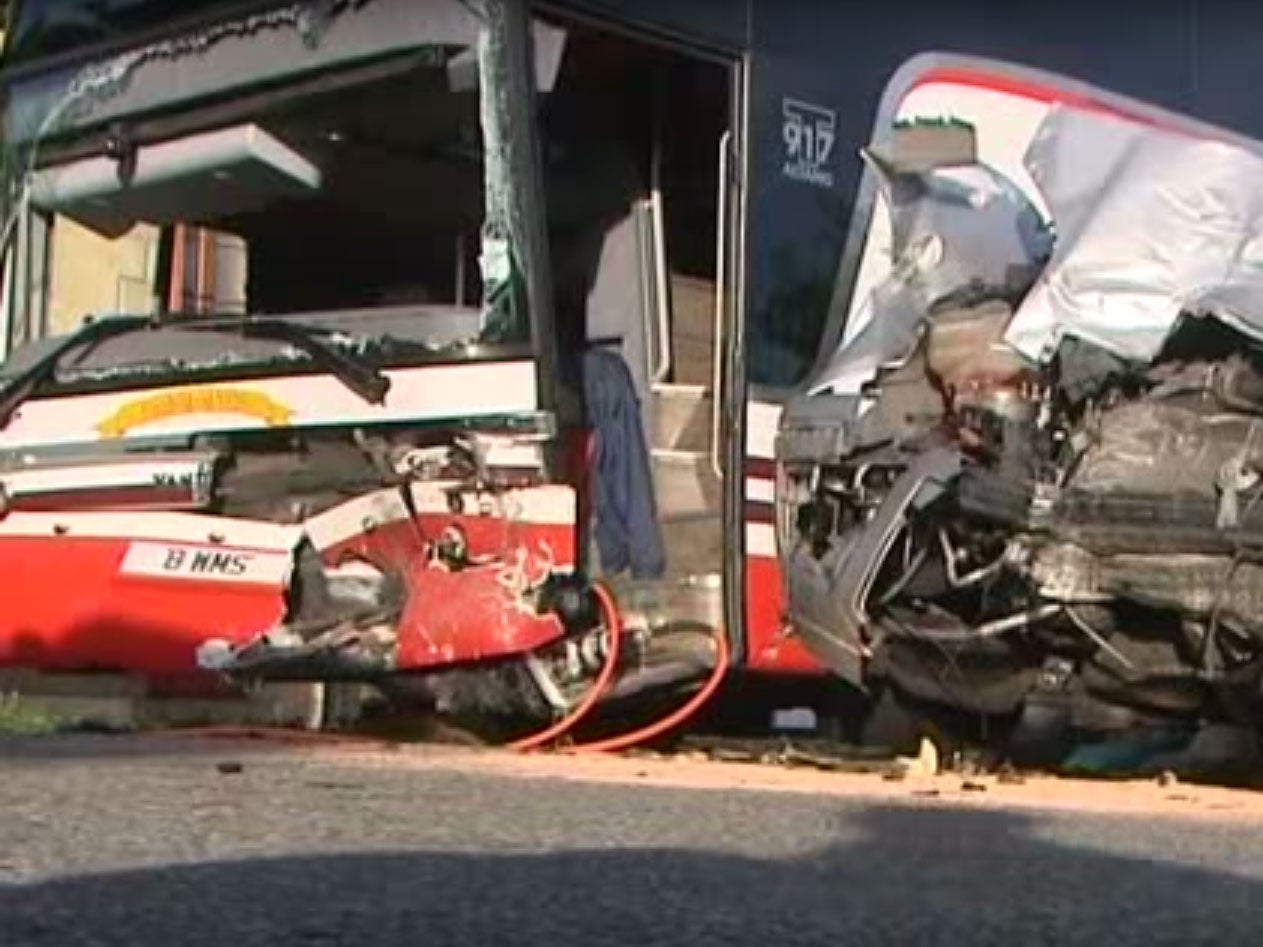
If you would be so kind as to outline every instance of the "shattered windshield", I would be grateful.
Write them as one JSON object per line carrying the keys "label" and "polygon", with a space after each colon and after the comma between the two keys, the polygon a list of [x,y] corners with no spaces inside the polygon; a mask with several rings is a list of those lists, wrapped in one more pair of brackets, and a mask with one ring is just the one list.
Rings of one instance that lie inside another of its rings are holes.
{"label": "shattered windshield", "polygon": [[96,0],[17,0],[11,7],[6,56],[9,63],[21,63],[131,36],[138,31],[169,25],[174,18],[184,19],[218,8],[241,7],[240,0]]}
{"label": "shattered windshield", "polygon": [[[336,6],[321,42],[335,49],[342,17],[366,17],[364,23],[388,30],[393,15],[433,38],[365,70],[330,73],[290,94],[262,95],[257,106],[222,111],[199,128],[197,108],[187,109],[189,131],[137,142],[126,123],[113,133],[103,153],[59,159],[47,140],[36,140],[14,186],[17,195],[7,229],[17,240],[12,266],[22,292],[8,332],[15,343],[68,335],[93,319],[154,314],[166,329],[113,335],[60,366],[56,377],[65,381],[310,359],[311,347],[292,344],[293,334],[188,331],[187,320],[271,319],[299,324],[324,347],[377,365],[419,357],[468,358],[530,341],[521,262],[522,222],[515,219],[503,107],[504,83],[521,80],[496,67],[481,4],[449,0],[378,2]],[[50,338],[15,354],[2,372],[10,378],[55,343]],[[127,54],[129,72],[174,67],[166,51],[146,65],[142,51]],[[231,31],[209,31],[212,46]],[[49,13],[64,5],[34,4]]]}

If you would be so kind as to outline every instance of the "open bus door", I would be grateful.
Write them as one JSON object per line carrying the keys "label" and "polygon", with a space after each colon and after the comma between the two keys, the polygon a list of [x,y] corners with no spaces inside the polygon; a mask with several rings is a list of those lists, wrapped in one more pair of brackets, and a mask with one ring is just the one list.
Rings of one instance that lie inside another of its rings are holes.
{"label": "open bus door", "polygon": [[[554,22],[566,32],[567,42],[554,91],[544,98],[541,120],[551,260],[562,350],[584,361],[581,371],[588,399],[603,399],[612,374],[622,372],[640,408],[639,423],[647,450],[647,488],[631,522],[610,523],[598,492],[588,552],[591,573],[611,583],[630,615],[657,639],[679,642],[662,650],[661,665],[644,681],[693,680],[713,664],[712,635],[732,632],[726,613],[732,516],[726,495],[726,452],[730,446],[724,366],[739,287],[735,234],[739,232],[740,68],[735,55],[647,38],[612,24],[557,16]],[[597,427],[594,438],[618,437]]]}

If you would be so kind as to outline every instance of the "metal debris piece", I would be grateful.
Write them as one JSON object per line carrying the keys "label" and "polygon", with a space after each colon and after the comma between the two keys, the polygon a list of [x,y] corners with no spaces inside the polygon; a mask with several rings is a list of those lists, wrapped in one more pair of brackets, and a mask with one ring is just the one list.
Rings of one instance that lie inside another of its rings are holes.
{"label": "metal debris piece", "polygon": [[1001,785],[1023,785],[1025,782],[1025,777],[1023,776],[1010,766],[1005,766],[997,774],[997,782]]}
{"label": "metal debris piece", "polygon": [[902,769],[907,776],[924,778],[938,775],[941,770],[941,755],[938,747],[929,737],[922,737],[918,753],[915,757],[901,757],[896,759],[895,766]]}

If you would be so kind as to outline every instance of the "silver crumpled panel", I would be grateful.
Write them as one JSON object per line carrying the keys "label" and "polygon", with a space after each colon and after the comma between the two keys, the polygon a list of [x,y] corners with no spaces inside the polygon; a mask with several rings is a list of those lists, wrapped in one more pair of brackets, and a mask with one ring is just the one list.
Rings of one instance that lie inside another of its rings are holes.
{"label": "silver crumpled panel", "polygon": [[1132,361],[1151,362],[1183,313],[1213,314],[1250,336],[1263,339],[1263,154],[1239,145],[1170,131],[1114,116],[1059,107],[1052,109],[1028,149],[1026,162],[1051,211],[1057,233],[1057,247],[1042,276],[1016,312],[1004,338],[1022,354],[1037,362],[1049,360],[1063,336],[1074,335]]}
{"label": "silver crumpled panel", "polygon": [[875,288],[864,305],[873,312],[862,330],[836,353],[811,386],[812,393],[855,394],[882,369],[902,363],[913,351],[922,333],[933,303],[976,282],[991,287],[1003,286],[1015,270],[1031,270],[1051,253],[1050,237],[1037,210],[1016,185],[994,169],[982,164],[947,166],[921,172],[894,172],[866,153],[872,171],[878,175],[892,222],[894,259],[890,276]]}

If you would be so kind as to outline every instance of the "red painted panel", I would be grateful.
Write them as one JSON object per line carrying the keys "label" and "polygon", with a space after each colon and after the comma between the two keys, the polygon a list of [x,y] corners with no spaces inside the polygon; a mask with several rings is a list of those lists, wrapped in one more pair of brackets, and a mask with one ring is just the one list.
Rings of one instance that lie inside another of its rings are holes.
{"label": "red painted panel", "polygon": [[[404,671],[519,655],[557,640],[563,631],[556,618],[532,614],[530,590],[542,584],[552,571],[568,571],[574,566],[576,546],[574,525],[526,523],[498,517],[467,514],[421,514],[414,520],[389,523],[323,552],[326,561],[333,565],[352,555],[406,576],[410,593],[398,626],[397,665]],[[429,548],[452,526],[463,531],[473,566],[453,572],[430,560]]]}
{"label": "red painted panel", "polygon": [[119,567],[129,545],[127,540],[53,537],[4,537],[0,545],[0,666],[22,666],[56,670],[114,669],[157,674],[195,670],[195,649],[210,636],[242,644],[282,620],[285,608],[282,589],[272,586],[161,579],[120,575]]}
{"label": "red painted panel", "polygon": [[747,666],[752,670],[774,673],[793,674],[824,674],[825,670],[797,639],[787,636],[784,615],[784,601],[782,580],[778,561],[774,558],[747,556],[746,563]]}
{"label": "red painted panel", "polygon": [[556,641],[563,634],[561,625],[552,614],[536,615],[516,584],[517,570],[496,564],[453,572],[418,566],[411,575],[409,599],[399,622],[397,660],[400,668],[411,670],[491,659],[520,654]]}

